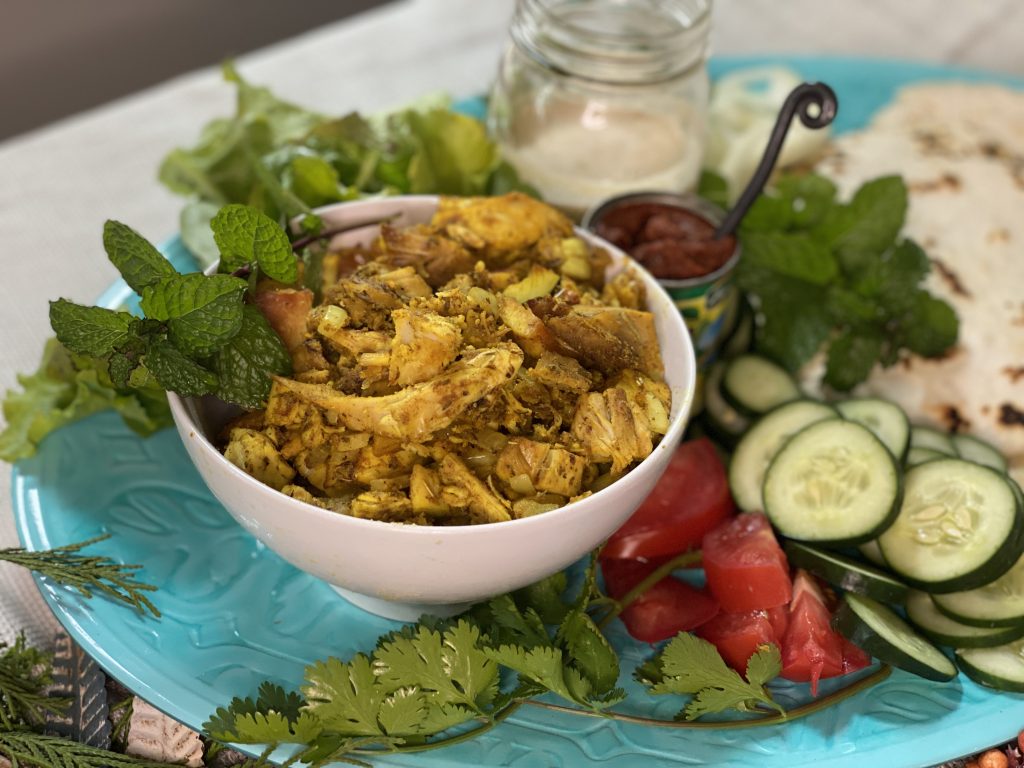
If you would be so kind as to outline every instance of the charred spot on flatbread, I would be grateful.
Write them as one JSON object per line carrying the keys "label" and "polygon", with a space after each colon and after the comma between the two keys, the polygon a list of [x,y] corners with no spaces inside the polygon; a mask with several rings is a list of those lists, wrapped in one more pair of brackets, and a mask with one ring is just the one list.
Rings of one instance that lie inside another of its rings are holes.
{"label": "charred spot on flatbread", "polygon": [[1024,412],[1012,404],[1007,402],[1000,405],[1000,413],[998,418],[1000,423],[1006,426],[1020,426],[1024,427]]}
{"label": "charred spot on flatbread", "polygon": [[932,257],[931,261],[938,274],[947,285],[949,289],[952,293],[966,298],[970,298],[971,294],[964,285],[958,274],[939,258]]}

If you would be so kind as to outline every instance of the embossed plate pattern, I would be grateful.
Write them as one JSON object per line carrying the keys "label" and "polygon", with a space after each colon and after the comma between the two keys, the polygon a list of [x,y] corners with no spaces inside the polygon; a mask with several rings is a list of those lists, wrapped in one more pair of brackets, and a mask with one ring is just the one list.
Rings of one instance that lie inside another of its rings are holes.
{"label": "embossed plate pattern", "polygon": [[[109,532],[114,536],[94,549],[121,561],[144,564],[141,578],[160,587],[153,600],[164,614],[158,622],[101,599],[89,600],[40,580],[44,596],[68,631],[112,675],[165,712],[195,728],[234,695],[250,695],[263,678],[296,687],[308,662],[331,655],[343,657],[372,648],[377,637],[397,625],[353,608],[322,583],[292,568],[239,528],[206,490],[172,429],[143,441],[132,434],[114,414],[101,414],[49,436],[36,457],[17,464],[12,482],[19,535],[28,549],[48,548]],[[994,694],[962,678],[942,686],[897,671],[883,683],[838,705],[789,725],[737,730],[683,730],[604,720],[525,707],[499,727],[474,740],[433,752],[381,757],[376,765],[439,768],[493,765],[529,767],[607,764],[617,768],[687,766],[885,766],[889,768],[925,766],[1005,740],[1024,725],[1024,697]],[[850,59],[772,58],[799,70],[805,77],[829,82],[840,95],[839,130],[857,128],[903,84],[926,79],[993,80],[1020,87],[1020,80],[925,65]],[[680,702],[646,697],[627,674],[646,651],[616,630],[611,638],[624,654],[624,684],[632,695],[623,712],[669,718]],[[109,307],[131,302],[131,293],[122,282],[106,292],[100,301]],[[805,686],[787,684],[777,689],[780,699],[793,705],[809,699]],[[162,249],[179,268],[187,268],[190,258],[176,237]],[[767,61],[759,57],[713,62],[716,73]]]}

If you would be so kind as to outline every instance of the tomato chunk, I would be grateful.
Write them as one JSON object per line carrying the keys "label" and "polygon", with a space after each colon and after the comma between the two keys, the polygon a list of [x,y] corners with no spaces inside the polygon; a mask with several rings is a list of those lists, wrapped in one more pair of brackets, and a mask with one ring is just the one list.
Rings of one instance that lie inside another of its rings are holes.
{"label": "tomato chunk", "polygon": [[830,624],[831,615],[825,603],[825,597],[812,576],[805,571],[799,569],[794,580],[792,602],[790,607],[788,627],[782,641],[782,677],[796,682],[810,682],[812,695],[817,695],[818,680],[842,675],[847,671],[843,661],[845,657],[844,638],[832,630]]}
{"label": "tomato chunk", "polygon": [[706,438],[683,442],[673,456],[668,468],[653,491],[622,527],[611,536],[601,553],[604,558],[653,558],[680,553],[699,546],[705,534],[734,512],[735,508],[728,486],[725,470],[712,443]]}
{"label": "tomato chunk", "polygon": [[703,563],[709,589],[725,612],[740,613],[756,610],[765,610],[786,604],[790,601],[792,590],[788,563],[765,516],[756,512],[725,520],[703,538]]}
{"label": "tomato chunk", "polygon": [[[623,610],[620,616],[630,635],[640,641],[654,643],[674,636],[680,632],[695,629],[713,618],[718,612],[718,606],[714,599],[707,594],[676,578],[668,576],[655,584]],[[606,589],[611,598],[620,599],[656,569],[663,561],[648,561],[603,559],[601,565]]]}
{"label": "tomato chunk", "polygon": [[779,643],[767,611],[760,610],[741,613],[720,613],[698,629],[696,634],[714,645],[726,663],[741,674],[745,674],[748,660],[762,645]]}

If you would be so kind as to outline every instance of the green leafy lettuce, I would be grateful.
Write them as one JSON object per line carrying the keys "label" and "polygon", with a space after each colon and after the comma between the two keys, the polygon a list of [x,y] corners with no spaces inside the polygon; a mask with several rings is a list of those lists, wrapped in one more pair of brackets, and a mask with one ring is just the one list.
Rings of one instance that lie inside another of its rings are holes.
{"label": "green leafy lettuce", "polygon": [[181,235],[188,248],[209,264],[218,254],[209,237],[208,222],[219,207],[232,203],[255,207],[279,222],[310,212],[312,208],[369,194],[491,194],[526,188],[501,157],[480,121],[438,105],[402,109],[380,117],[366,118],[354,112],[340,117],[322,115],[279,99],[267,89],[247,83],[229,63],[224,68],[225,79],[237,86],[236,114],[209,122],[194,147],[176,149],[166,156],[159,171],[159,180],[174,192],[191,198],[181,214]]}
{"label": "green leafy lettuce", "polygon": [[848,391],[866,379],[875,364],[890,366],[908,352],[924,356],[940,356],[958,340],[958,317],[947,303],[930,295],[921,284],[931,267],[927,256],[917,244],[900,236],[907,208],[907,190],[900,177],[885,177],[866,182],[846,204],[836,199],[836,186],[822,176],[784,176],[754,203],[739,229],[743,255],[737,274],[739,285],[753,300],[760,317],[755,339],[756,349],[795,371],[823,348],[828,356],[824,383],[835,390]]}

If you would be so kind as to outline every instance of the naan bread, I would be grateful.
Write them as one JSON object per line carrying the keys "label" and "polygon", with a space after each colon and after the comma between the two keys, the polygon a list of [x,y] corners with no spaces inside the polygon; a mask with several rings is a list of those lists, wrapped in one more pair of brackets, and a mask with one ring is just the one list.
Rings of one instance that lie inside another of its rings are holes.
{"label": "naan bread", "polygon": [[846,198],[865,180],[897,172],[906,179],[911,195],[905,234],[921,244],[934,262],[927,288],[952,303],[960,318],[960,342],[945,358],[934,360],[913,357],[888,369],[875,369],[862,391],[889,398],[903,406],[913,421],[975,435],[996,445],[1009,457],[1017,481],[1024,480],[1024,93],[989,85],[933,84],[909,87],[863,131],[836,139],[833,152],[821,162],[818,170],[835,181]]}

